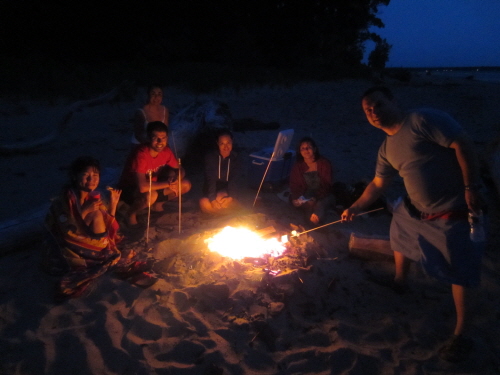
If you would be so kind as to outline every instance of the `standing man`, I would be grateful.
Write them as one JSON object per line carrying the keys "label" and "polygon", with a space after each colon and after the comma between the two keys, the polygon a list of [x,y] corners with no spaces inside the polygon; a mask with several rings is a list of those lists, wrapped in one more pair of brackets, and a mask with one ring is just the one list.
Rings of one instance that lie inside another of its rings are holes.
{"label": "standing man", "polygon": [[[162,122],[157,121],[147,124],[148,143],[140,145],[132,151],[127,160],[120,179],[119,185],[122,190],[122,200],[130,205],[128,221],[131,226],[137,224],[137,213],[151,204],[154,211],[162,211],[164,201],[176,198],[179,194],[179,184],[178,180],[179,166],[178,162],[168,145],[168,127]],[[181,168],[181,194],[184,194],[190,190],[192,184],[184,177],[185,171]]]}
{"label": "standing man", "polygon": [[408,196],[394,207],[390,231],[391,246],[394,251],[395,267],[394,290],[400,289],[404,286],[409,267],[409,260],[420,261],[426,273],[440,280],[450,283],[456,311],[456,324],[453,336],[441,352],[443,358],[452,361],[462,359],[472,347],[472,341],[462,335],[466,320],[467,288],[479,286],[481,250],[470,241],[467,217],[469,210],[478,214],[480,207],[478,188],[479,180],[476,156],[472,144],[458,123],[446,113],[432,109],[425,109],[409,112],[402,111],[396,102],[391,91],[385,87],[373,87],[365,92],[362,99],[362,107],[369,123],[385,132],[387,136],[379,150],[375,175],[360,198],[349,208],[342,213],[342,220],[352,220],[354,216],[370,206],[389,186],[393,177],[398,174],[402,177]]}

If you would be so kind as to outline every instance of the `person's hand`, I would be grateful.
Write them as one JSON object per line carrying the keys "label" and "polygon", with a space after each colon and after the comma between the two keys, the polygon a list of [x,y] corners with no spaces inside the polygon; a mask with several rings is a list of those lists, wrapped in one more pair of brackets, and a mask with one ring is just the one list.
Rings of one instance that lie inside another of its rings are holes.
{"label": "person's hand", "polygon": [[87,199],[83,204],[81,208],[82,212],[82,217],[84,218],[90,213],[99,210],[102,204],[102,203],[101,199],[96,200],[92,199]]}
{"label": "person's hand", "polygon": [[218,191],[215,200],[222,206],[224,206],[224,204],[228,204],[233,199],[228,195],[227,191]]}
{"label": "person's hand", "polygon": [[343,211],[341,215],[341,219],[343,222],[348,221],[352,221],[356,215],[360,212],[360,209],[351,206],[347,209]]}
{"label": "person's hand", "polygon": [[218,200],[216,201],[221,202],[223,198],[225,198],[229,196],[227,192],[228,191],[220,190],[222,191],[218,191],[216,195],[215,200]]}
{"label": "person's hand", "polygon": [[233,199],[232,197],[228,196],[224,196],[218,201],[220,204],[221,208],[228,208],[231,203]]}
{"label": "person's hand", "polygon": [[117,189],[113,189],[111,190],[110,191],[110,204],[111,206],[115,206],[118,204],[122,191],[123,190]]}
{"label": "person's hand", "polygon": [[465,190],[465,199],[469,210],[476,214],[478,214],[481,209],[481,198],[479,192],[476,190]]}
{"label": "person's hand", "polygon": [[116,213],[116,209],[118,205],[119,200],[122,192],[122,190],[118,189],[109,188],[108,190],[110,191],[110,208],[109,213],[114,216]]}
{"label": "person's hand", "polygon": [[174,181],[176,182],[172,182],[169,186],[169,189],[176,194],[177,197],[179,194],[179,185],[177,181]]}
{"label": "person's hand", "polygon": [[217,210],[222,208],[221,203],[216,200],[213,200],[211,203],[211,204],[214,209],[218,209]]}

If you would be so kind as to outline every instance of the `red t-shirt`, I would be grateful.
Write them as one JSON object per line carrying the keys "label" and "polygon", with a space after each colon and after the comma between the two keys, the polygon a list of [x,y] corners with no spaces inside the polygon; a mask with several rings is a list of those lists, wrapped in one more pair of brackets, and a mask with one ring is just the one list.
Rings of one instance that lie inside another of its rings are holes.
{"label": "red t-shirt", "polygon": [[178,162],[170,148],[168,146],[164,149],[155,157],[150,156],[150,148],[146,145],[140,145],[132,151],[128,157],[123,171],[121,176],[119,185],[122,189],[126,187],[135,186],[137,185],[136,173],[141,173],[146,174],[150,171],[152,171],[152,181],[157,181],[157,175],[160,168],[164,166],[169,166],[173,168],[179,168]]}

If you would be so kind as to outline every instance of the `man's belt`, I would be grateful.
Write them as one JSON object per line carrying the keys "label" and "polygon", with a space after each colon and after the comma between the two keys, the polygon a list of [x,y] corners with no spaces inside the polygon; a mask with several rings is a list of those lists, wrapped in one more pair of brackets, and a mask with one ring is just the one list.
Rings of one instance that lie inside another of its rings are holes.
{"label": "man's belt", "polygon": [[437,213],[426,213],[419,210],[412,204],[410,199],[407,195],[404,199],[404,202],[409,211],[412,216],[422,220],[446,219],[451,220],[468,220],[468,210],[453,210],[445,211]]}

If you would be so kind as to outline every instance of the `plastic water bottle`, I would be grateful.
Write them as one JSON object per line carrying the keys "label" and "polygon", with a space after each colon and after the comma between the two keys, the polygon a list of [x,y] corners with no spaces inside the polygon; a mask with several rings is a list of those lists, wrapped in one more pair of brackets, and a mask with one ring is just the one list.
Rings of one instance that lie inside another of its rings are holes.
{"label": "plastic water bottle", "polygon": [[477,215],[470,211],[469,210],[468,219],[470,226],[470,239],[474,242],[485,242],[486,236],[484,226],[484,221],[483,212],[480,210]]}

